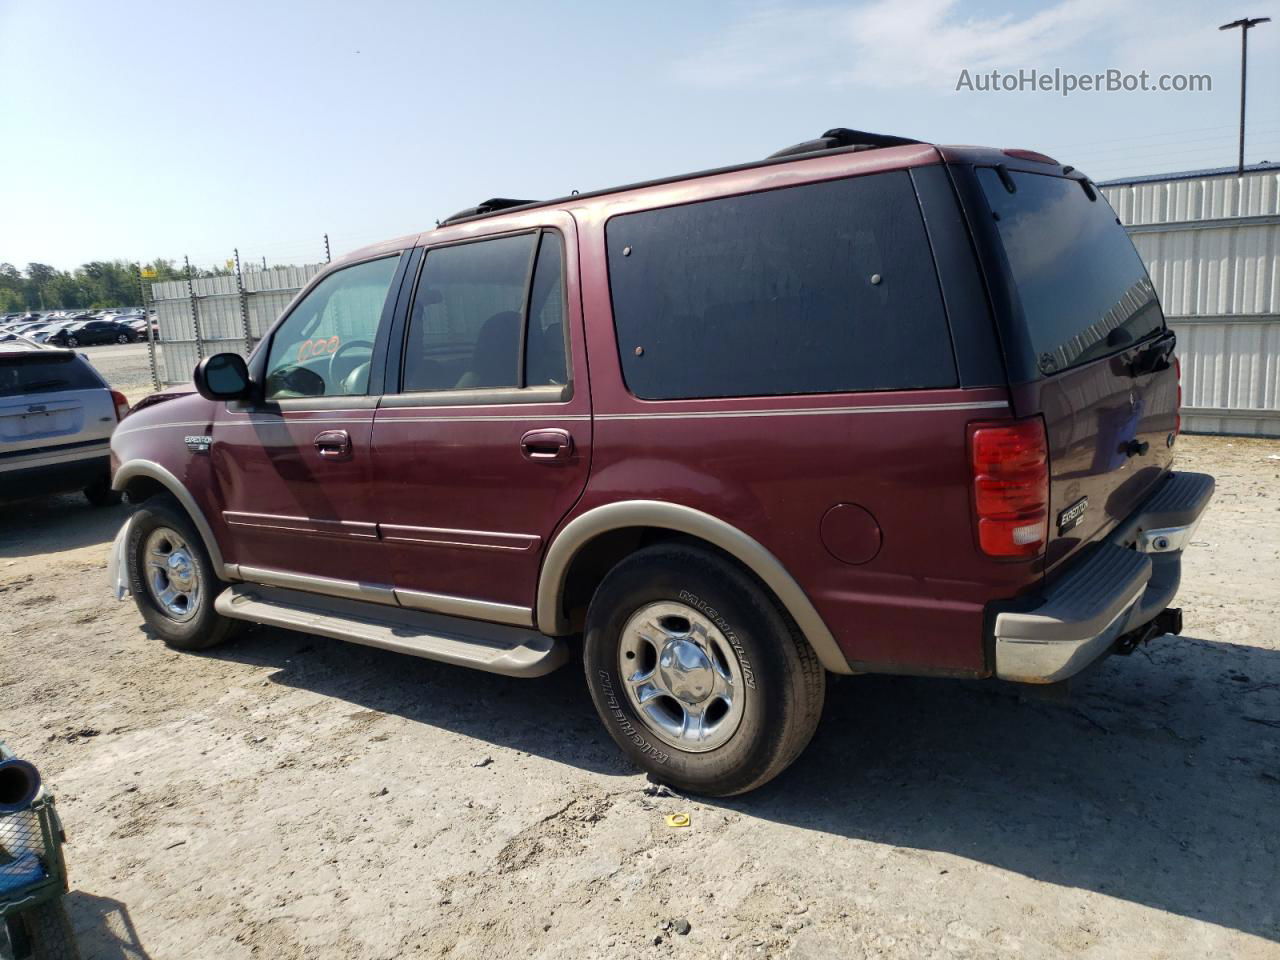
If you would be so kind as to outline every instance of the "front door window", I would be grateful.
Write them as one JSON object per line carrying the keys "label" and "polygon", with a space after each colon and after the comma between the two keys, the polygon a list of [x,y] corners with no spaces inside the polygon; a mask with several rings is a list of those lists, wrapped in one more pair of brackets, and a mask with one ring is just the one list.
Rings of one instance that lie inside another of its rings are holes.
{"label": "front door window", "polygon": [[333,272],[311,290],[277,329],[270,345],[265,382],[265,399],[269,401],[294,398],[363,395],[367,392],[374,343],[390,286],[398,265],[399,254],[347,267]]}

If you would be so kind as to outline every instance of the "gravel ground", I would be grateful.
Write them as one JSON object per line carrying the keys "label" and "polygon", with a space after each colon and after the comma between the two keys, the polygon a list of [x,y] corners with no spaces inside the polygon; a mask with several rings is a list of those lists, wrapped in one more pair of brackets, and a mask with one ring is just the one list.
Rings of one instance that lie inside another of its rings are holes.
{"label": "gravel ground", "polygon": [[[79,349],[98,370],[111,386],[124,392],[133,403],[153,390],[148,343],[142,342],[137,344],[84,347]],[[157,348],[157,360],[163,373],[163,351]]]}
{"label": "gravel ground", "polygon": [[[1184,437],[1179,465],[1216,473],[1220,490],[1185,561],[1185,634],[1100,666],[1067,704],[1025,699],[1001,684],[877,677],[833,679],[823,724],[805,756],[770,786],[740,799],[710,802],[664,795],[624,765],[595,717],[577,665],[540,680],[506,679],[281,630],[259,629],[207,656],[171,652],[143,633],[135,607],[107,599],[104,553],[127,508],[91,509],[75,496],[0,506],[0,737],[39,766],[55,792],[70,836],[70,914],[86,958],[528,957],[886,957],[1280,958],[1280,483],[1280,442]],[[688,813],[689,827],[668,828],[664,814]]]}

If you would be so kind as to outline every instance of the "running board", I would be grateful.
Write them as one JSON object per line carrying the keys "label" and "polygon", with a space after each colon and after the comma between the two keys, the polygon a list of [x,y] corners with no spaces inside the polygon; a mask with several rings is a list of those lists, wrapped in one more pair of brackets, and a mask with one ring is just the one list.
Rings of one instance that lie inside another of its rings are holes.
{"label": "running board", "polygon": [[554,671],[569,658],[566,643],[533,630],[279,588],[250,584],[235,584],[223,591],[215,601],[215,610],[223,616],[343,640],[484,671],[518,677],[538,677]]}

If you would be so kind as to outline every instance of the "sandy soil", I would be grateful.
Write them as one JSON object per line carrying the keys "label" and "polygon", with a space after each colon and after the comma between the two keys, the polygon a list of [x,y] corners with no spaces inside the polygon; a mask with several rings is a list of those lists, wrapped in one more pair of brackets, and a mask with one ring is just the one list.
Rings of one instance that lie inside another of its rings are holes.
{"label": "sandy soil", "polygon": [[[790,771],[756,794],[722,803],[663,796],[623,764],[594,715],[577,666],[537,681],[499,678],[303,635],[260,629],[213,655],[174,654],[143,633],[134,606],[107,598],[104,553],[127,508],[93,511],[75,496],[0,507],[0,737],[39,765],[55,792],[70,835],[71,916],[87,958],[496,957],[1235,957],[1280,957],[1280,442],[1183,438],[1179,465],[1216,473],[1220,491],[1185,561],[1185,634],[1102,665],[1066,705],[1026,699],[998,684],[871,677],[833,680],[825,719],[811,748]],[[665,826],[672,812],[689,813],[689,828]]]}

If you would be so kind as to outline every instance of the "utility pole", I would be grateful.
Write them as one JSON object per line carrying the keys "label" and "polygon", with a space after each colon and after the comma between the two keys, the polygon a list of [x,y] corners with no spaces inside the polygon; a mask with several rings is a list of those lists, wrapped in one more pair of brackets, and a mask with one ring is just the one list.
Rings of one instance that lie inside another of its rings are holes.
{"label": "utility pole", "polygon": [[1242,176],[1244,171],[1245,126],[1246,89],[1247,81],[1247,36],[1250,29],[1262,23],[1269,22],[1271,18],[1267,17],[1243,18],[1220,26],[1219,30],[1227,30],[1240,27],[1242,44],[1241,51],[1240,127],[1239,134],[1238,176]]}

